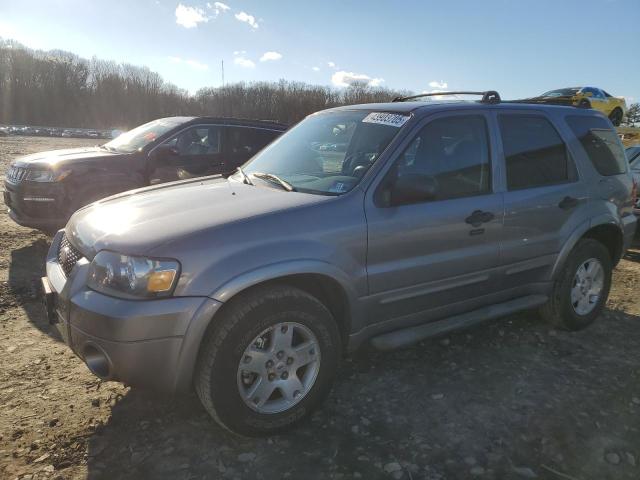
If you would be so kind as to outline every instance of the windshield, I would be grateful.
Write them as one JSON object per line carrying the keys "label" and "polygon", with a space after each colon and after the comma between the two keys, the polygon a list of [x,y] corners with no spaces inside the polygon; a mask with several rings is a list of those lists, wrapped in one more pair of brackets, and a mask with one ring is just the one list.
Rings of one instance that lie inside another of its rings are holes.
{"label": "windshield", "polygon": [[635,147],[628,147],[626,150],[626,154],[630,164],[633,170],[640,170],[640,145]]}
{"label": "windshield", "polygon": [[249,177],[271,182],[282,180],[298,191],[329,195],[340,195],[352,189],[378,158],[408,119],[408,115],[390,113],[363,111],[338,111],[312,115],[303,121],[250,160],[244,167],[245,172]]}
{"label": "windshield", "polygon": [[167,118],[153,121],[142,125],[122,134],[113,140],[104,145],[105,148],[123,153],[132,153],[143,148],[170,130],[181,124],[184,120]]}
{"label": "windshield", "polygon": [[549,97],[572,96],[576,94],[577,94],[580,89],[578,88],[564,88],[566,89],[561,89],[553,90],[546,92],[541,95],[541,97]]}

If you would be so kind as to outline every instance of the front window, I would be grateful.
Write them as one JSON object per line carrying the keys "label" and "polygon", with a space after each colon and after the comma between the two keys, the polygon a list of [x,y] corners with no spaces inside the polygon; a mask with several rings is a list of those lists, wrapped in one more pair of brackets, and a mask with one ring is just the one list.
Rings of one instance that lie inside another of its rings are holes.
{"label": "front window", "polygon": [[265,173],[276,176],[286,182],[297,191],[329,195],[337,195],[345,193],[354,188],[369,168],[373,165],[409,118],[408,115],[393,113],[362,111],[339,111],[317,114],[309,117],[277,140],[253,158],[243,169],[250,178],[263,178]]}
{"label": "front window", "polygon": [[179,119],[167,118],[165,119],[159,119],[142,125],[124,133],[113,140],[105,144],[104,148],[122,153],[132,153],[142,149],[154,141],[159,137],[183,123],[185,119]]}

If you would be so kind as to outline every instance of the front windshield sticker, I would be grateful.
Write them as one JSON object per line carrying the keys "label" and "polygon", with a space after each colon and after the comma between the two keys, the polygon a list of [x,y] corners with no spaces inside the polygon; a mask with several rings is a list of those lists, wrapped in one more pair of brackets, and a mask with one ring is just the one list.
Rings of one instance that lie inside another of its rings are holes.
{"label": "front windshield sticker", "polygon": [[396,127],[401,127],[409,120],[409,116],[405,115],[389,113],[379,112],[372,112],[365,117],[361,122],[368,123],[372,123],[379,124]]}
{"label": "front windshield sticker", "polygon": [[343,193],[349,190],[346,184],[342,182],[336,182],[329,188],[329,192],[334,193]]}

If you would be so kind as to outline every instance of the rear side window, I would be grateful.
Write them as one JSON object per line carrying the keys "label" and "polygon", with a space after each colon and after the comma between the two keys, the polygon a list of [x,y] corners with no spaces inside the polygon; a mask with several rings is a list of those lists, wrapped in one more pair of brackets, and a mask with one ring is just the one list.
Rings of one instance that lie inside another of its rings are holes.
{"label": "rear side window", "polygon": [[569,126],[580,142],[587,154],[590,160],[600,175],[607,176],[622,174],[626,172],[626,163],[625,154],[615,131],[612,130],[609,124],[604,118],[593,116],[579,116],[568,116],[566,120]]}
{"label": "rear side window", "polygon": [[242,154],[246,154],[248,158],[255,154],[282,133],[280,132],[262,129],[243,127],[228,127],[228,149],[231,153]]}
{"label": "rear side window", "polygon": [[575,179],[575,169],[569,156],[565,145],[555,128],[546,118],[535,115],[504,115],[499,115],[499,121],[505,157],[508,190],[513,190],[565,183]]}

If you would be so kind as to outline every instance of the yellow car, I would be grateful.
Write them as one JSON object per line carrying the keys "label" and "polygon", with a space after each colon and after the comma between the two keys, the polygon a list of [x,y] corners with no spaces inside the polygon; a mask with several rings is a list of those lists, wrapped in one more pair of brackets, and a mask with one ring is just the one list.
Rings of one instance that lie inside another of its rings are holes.
{"label": "yellow car", "polygon": [[624,98],[618,97],[614,97],[602,89],[591,87],[573,87],[548,91],[537,97],[542,103],[555,103],[567,105],[571,105],[583,108],[592,108],[600,111],[609,117],[612,123],[616,126],[620,125],[627,110],[627,107]]}

